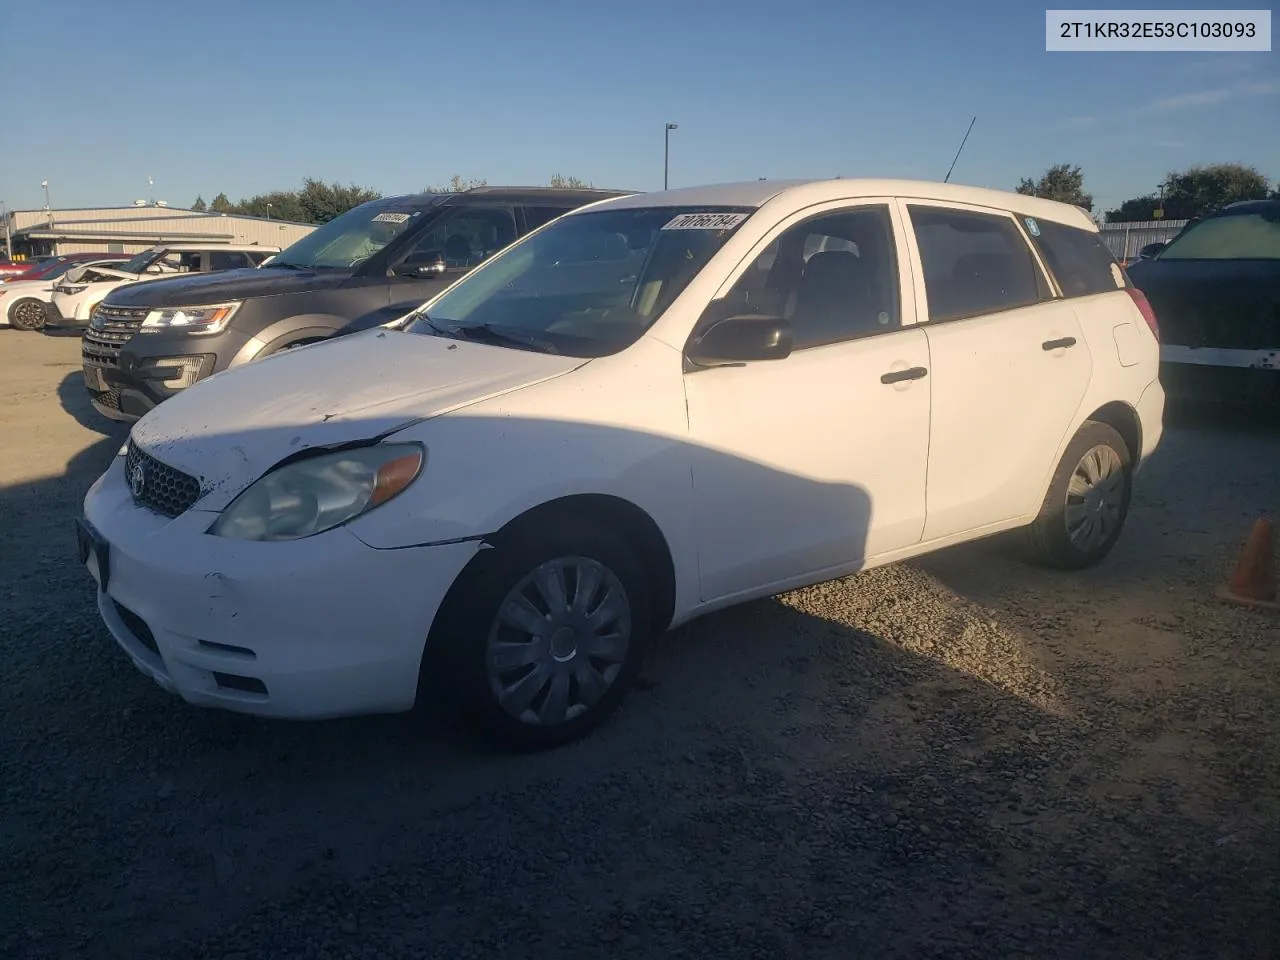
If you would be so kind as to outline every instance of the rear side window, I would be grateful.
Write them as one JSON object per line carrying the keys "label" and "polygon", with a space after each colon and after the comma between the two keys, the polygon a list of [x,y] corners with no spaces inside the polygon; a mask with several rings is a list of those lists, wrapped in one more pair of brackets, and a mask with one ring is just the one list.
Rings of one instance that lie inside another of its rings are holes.
{"label": "rear side window", "polygon": [[909,204],[910,217],[922,261],[930,321],[958,319],[1030,305],[1050,298],[1048,285],[1029,248],[1011,218],[1000,216]]}
{"label": "rear side window", "polygon": [[1043,220],[1034,220],[1035,229],[1031,230],[1033,241],[1067,298],[1112,292],[1125,286],[1125,278],[1112,254],[1098,233]]}
{"label": "rear side window", "polygon": [[562,206],[555,207],[541,206],[529,206],[524,208],[524,212],[526,223],[526,229],[530,232],[558,217],[568,212],[573,208]]}
{"label": "rear side window", "polygon": [[213,251],[210,255],[210,270],[217,271],[240,268],[251,265],[247,255],[241,252]]}

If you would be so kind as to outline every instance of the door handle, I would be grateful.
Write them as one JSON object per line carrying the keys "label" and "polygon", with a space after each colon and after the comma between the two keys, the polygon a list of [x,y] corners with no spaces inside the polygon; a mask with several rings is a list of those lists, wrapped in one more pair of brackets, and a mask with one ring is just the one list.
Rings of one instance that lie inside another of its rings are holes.
{"label": "door handle", "polygon": [[1042,343],[1042,349],[1046,351],[1050,351],[1063,348],[1068,348],[1075,345],[1077,341],[1074,337],[1064,337],[1058,339],[1046,341]]}
{"label": "door handle", "polygon": [[883,384],[890,384],[905,381],[921,379],[927,375],[927,369],[923,367],[912,367],[898,371],[893,371],[883,374],[880,379]]}

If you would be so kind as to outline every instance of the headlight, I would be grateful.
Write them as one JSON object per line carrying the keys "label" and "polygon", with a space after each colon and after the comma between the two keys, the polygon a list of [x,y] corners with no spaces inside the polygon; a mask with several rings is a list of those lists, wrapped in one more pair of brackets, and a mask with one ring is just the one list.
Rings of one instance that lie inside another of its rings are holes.
{"label": "headlight", "polygon": [[418,444],[389,443],[315,456],[288,464],[269,472],[241,493],[224,511],[208,532],[218,536],[242,540],[265,541],[293,540],[317,534],[347,522],[397,496],[420,474],[426,459],[425,449]]}
{"label": "headlight", "polygon": [[140,332],[145,333],[163,332],[172,330],[211,334],[222,330],[240,306],[240,302],[230,302],[224,304],[166,308],[151,311],[141,325]]}
{"label": "headlight", "polygon": [[76,285],[66,284],[59,284],[54,287],[55,292],[71,295],[77,294],[87,289],[87,284],[80,284]]}

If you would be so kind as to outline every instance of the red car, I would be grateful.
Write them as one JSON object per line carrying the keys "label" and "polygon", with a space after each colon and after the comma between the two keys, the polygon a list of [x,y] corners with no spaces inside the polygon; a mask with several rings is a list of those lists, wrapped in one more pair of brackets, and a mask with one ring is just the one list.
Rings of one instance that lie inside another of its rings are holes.
{"label": "red car", "polygon": [[19,261],[11,260],[0,261],[0,280],[15,278],[20,276],[25,278],[27,274],[55,258],[51,256],[42,256]]}
{"label": "red car", "polygon": [[100,251],[36,257],[23,261],[0,261],[0,282],[23,280],[37,280],[50,278],[68,264],[100,260],[112,256]]}

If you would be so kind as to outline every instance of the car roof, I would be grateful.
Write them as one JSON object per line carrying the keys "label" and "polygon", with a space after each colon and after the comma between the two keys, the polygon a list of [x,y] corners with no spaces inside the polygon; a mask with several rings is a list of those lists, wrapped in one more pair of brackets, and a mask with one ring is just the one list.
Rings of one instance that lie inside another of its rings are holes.
{"label": "car roof", "polygon": [[241,252],[267,252],[276,253],[280,252],[281,248],[269,245],[247,244],[230,244],[213,241],[206,243],[165,243],[153,245],[143,252],[150,252],[162,250],[177,252],[196,252],[209,250]]}
{"label": "car roof", "polygon": [[1266,216],[1280,216],[1280,200],[1260,199],[1259,200],[1241,201],[1231,203],[1211,216],[1215,217],[1260,214]]}
{"label": "car roof", "polygon": [[610,199],[592,207],[591,211],[662,206],[759,207],[774,201],[799,209],[812,204],[869,197],[892,197],[962,203],[990,207],[1088,230],[1097,230],[1096,225],[1082,208],[1069,204],[1001,190],[932,181],[882,178],[833,178],[801,180],[761,180],[725,183],[674,189]]}
{"label": "car roof", "polygon": [[524,203],[553,202],[569,202],[579,204],[593,203],[600,200],[631,195],[635,191],[592,188],[567,188],[524,186],[489,186],[485,185],[458,192],[426,192],[385,197],[370,201],[370,205],[385,205],[396,204],[415,207],[427,207],[446,204],[453,205],[476,200]]}

